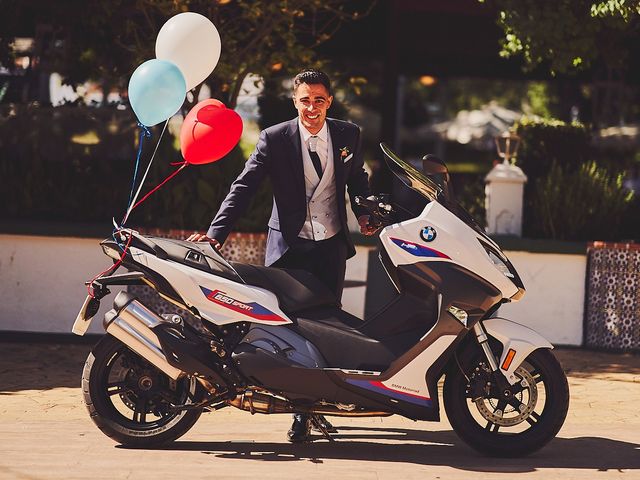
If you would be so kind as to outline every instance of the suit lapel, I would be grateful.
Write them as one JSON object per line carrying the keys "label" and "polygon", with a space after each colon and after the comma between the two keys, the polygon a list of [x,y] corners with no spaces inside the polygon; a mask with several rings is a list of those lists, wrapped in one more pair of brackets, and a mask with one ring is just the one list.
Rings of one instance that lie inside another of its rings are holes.
{"label": "suit lapel", "polygon": [[290,142],[289,147],[289,153],[288,157],[290,162],[293,174],[294,184],[302,186],[302,192],[306,203],[305,182],[303,167],[303,161],[300,136],[297,117],[289,122],[287,129],[282,133],[288,137]]}
{"label": "suit lapel", "polygon": [[340,148],[347,146],[344,128],[330,119],[326,119],[331,137],[333,158],[335,184],[338,195],[342,195],[344,184],[343,168],[342,159],[340,155]]}

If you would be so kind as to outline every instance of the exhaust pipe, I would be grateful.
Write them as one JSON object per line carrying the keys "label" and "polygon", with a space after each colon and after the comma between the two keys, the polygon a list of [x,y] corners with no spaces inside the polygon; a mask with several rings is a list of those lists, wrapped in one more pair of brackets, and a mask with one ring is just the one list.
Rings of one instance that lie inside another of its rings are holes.
{"label": "exhaust pipe", "polygon": [[242,410],[248,411],[252,414],[260,413],[262,414],[295,413],[317,414],[346,417],[371,417],[390,416],[392,413],[381,411],[359,410],[346,410],[342,409],[337,406],[327,405],[314,406],[309,408],[302,408],[299,406],[295,406],[286,399],[265,391],[248,390],[243,393],[226,402],[228,404]]}
{"label": "exhaust pipe", "polygon": [[151,363],[175,381],[186,373],[168,363],[163,351],[159,339],[151,329],[166,321],[145,306],[134,297],[125,292],[120,292],[114,300],[114,308],[105,314],[103,325],[107,333],[117,338],[133,351]]}
{"label": "exhaust pipe", "polygon": [[229,400],[227,403],[239,409],[248,411],[252,414],[259,413],[267,414],[282,413],[294,413],[295,411],[292,405],[286,399],[267,393],[256,392],[252,390],[248,390],[233,399]]}

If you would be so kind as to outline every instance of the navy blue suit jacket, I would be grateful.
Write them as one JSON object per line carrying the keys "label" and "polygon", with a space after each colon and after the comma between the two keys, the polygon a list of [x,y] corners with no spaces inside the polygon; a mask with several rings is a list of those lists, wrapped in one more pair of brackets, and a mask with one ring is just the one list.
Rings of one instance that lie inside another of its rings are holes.
{"label": "navy blue suit jacket", "polygon": [[[212,222],[207,235],[223,243],[237,220],[243,213],[265,177],[269,177],[273,188],[274,202],[271,217],[268,222],[269,233],[267,242],[265,264],[270,266],[281,257],[289,247],[298,241],[298,235],[306,219],[307,211],[302,151],[298,122],[298,118],[267,128],[261,132],[255,149],[246,162],[244,169],[231,186],[229,192]],[[347,228],[345,190],[347,187],[355,217],[368,213],[354,203],[354,196],[369,196],[368,176],[363,167],[360,130],[357,125],[343,121],[326,118],[332,143],[336,187],[337,211],[348,248],[348,257],[355,255],[355,249]],[[353,156],[344,163],[340,150],[346,147]]]}

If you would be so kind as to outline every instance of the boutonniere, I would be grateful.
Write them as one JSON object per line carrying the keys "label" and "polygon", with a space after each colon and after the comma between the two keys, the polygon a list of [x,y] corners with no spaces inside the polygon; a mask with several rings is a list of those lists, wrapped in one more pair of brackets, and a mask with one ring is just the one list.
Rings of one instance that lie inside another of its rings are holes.
{"label": "boutonniere", "polygon": [[350,152],[349,148],[345,146],[339,149],[340,151],[340,156],[343,161],[349,156],[351,152]]}

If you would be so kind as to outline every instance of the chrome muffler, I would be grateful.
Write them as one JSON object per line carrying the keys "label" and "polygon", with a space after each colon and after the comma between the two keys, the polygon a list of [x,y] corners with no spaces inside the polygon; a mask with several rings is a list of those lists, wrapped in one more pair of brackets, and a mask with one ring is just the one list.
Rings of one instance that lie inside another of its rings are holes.
{"label": "chrome muffler", "polygon": [[114,308],[105,314],[103,324],[106,332],[117,338],[133,351],[151,363],[175,381],[186,373],[168,363],[163,351],[159,339],[151,329],[162,323],[166,323],[164,319],[153,312],[134,297],[125,292],[121,292],[114,298]]}

